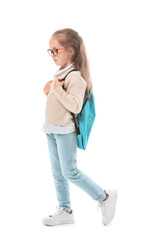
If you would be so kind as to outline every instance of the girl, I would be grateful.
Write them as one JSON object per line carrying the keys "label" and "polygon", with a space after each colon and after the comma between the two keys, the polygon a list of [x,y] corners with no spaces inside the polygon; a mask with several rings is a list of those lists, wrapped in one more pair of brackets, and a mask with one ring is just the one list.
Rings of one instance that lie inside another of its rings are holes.
{"label": "girl", "polygon": [[[57,225],[61,224],[74,223],[74,212],[71,208],[69,181],[73,183],[83,190],[99,203],[98,206],[100,207],[103,218],[102,219],[103,224],[106,225],[111,222],[114,216],[117,197],[117,190],[104,190],[85,174],[77,168],[77,137],[73,118],[70,112],[75,113],[75,118],[81,110],[85,94],[88,95],[90,89],[92,89],[92,83],[90,79],[89,66],[84,43],[80,35],[74,29],[66,28],[54,32],[49,42],[50,49],[48,49],[48,52],[57,66],[61,66],[56,73],[53,80],[48,81],[43,90],[47,98],[45,116],[45,122],[43,126],[43,131],[45,131],[47,138],[49,153],[51,164],[52,174],[55,186],[57,199],[59,204],[55,213],[43,219],[42,223],[46,225]],[[73,71],[66,77],[65,81],[60,81],[68,72],[74,68],[79,71]]]}

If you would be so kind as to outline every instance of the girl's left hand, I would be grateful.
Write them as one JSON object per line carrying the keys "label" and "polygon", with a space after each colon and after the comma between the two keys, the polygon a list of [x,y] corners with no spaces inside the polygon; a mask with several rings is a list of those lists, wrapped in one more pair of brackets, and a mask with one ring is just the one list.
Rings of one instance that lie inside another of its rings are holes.
{"label": "girl's left hand", "polygon": [[65,81],[60,82],[59,80],[61,79],[57,78],[54,82],[54,89],[60,86],[63,86],[64,82]]}

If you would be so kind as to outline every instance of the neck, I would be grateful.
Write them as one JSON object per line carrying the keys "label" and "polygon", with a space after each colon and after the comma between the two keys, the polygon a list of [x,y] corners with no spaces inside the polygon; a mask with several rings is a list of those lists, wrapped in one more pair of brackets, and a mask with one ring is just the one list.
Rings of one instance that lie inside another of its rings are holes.
{"label": "neck", "polygon": [[63,73],[63,74],[68,71],[74,68],[74,67],[73,63],[72,66],[70,63],[70,66],[65,67],[67,68],[60,69],[56,72],[54,76],[57,76]]}
{"label": "neck", "polygon": [[61,66],[59,70],[65,69],[66,68],[70,65],[74,63],[69,63],[71,62],[67,63],[66,65]]}

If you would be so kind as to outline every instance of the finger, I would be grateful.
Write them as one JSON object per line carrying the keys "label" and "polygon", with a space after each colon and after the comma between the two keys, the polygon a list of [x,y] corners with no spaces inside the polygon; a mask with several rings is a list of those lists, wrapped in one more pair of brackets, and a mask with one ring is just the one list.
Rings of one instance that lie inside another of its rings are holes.
{"label": "finger", "polygon": [[62,86],[64,83],[64,81],[62,81],[61,84]]}
{"label": "finger", "polygon": [[58,82],[60,82],[60,79],[58,78],[55,80]]}
{"label": "finger", "polygon": [[58,78],[57,81],[62,82],[62,80]]}

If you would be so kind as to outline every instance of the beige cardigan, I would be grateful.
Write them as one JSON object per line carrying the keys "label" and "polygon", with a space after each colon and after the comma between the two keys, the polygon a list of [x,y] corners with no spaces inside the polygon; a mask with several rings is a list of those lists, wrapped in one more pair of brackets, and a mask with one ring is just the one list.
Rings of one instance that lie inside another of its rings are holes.
{"label": "beige cardigan", "polygon": [[46,106],[45,113],[45,122],[50,124],[61,125],[66,125],[74,121],[70,111],[74,113],[75,113],[75,117],[81,110],[82,106],[85,92],[86,88],[86,82],[82,77],[80,72],[78,71],[74,71],[68,74],[68,75],[65,80],[64,84],[65,90],[60,86],[54,89],[53,88],[55,79],[58,78],[63,78],[70,70],[74,69],[74,66],[70,66],[72,67],[68,69],[56,76],[54,76],[54,81],[52,82],[50,90],[48,95],[47,96]]}

